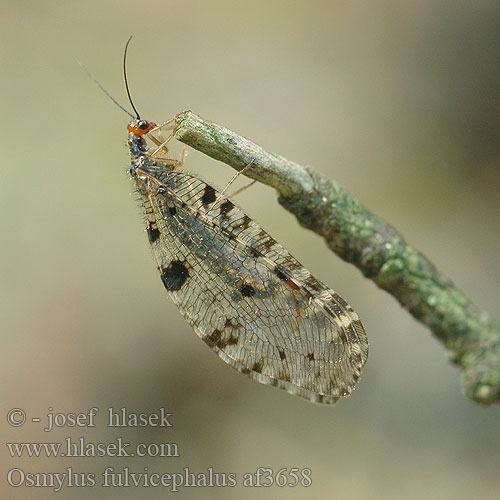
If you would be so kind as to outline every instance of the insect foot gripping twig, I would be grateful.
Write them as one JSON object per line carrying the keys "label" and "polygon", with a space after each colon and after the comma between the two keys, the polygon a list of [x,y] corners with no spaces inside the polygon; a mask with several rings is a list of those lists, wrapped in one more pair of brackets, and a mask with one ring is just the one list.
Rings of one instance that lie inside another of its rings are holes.
{"label": "insect foot gripping twig", "polygon": [[303,226],[321,235],[332,250],[345,260],[355,265],[381,288],[389,292],[416,318],[428,327],[445,346],[450,359],[463,369],[463,390],[467,397],[481,404],[500,403],[500,324],[486,312],[476,306],[422,254],[408,244],[393,227],[370,212],[353,196],[335,182],[325,178],[311,169],[303,167],[276,154],[266,152],[263,148],[228,129],[186,111],[177,115],[175,137],[182,142],[240,171],[254,157],[252,168],[244,175],[273,187],[278,191],[280,204],[296,216]]}

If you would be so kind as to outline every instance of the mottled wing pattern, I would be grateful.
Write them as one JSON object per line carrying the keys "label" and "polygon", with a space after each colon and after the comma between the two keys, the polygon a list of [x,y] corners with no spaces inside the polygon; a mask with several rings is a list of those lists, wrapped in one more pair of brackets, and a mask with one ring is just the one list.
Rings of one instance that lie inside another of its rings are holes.
{"label": "mottled wing pattern", "polygon": [[260,382],[273,385],[315,402],[334,403],[339,397],[349,395],[354,387],[367,358],[368,345],[364,329],[357,314],[339,295],[312,276],[303,266],[230,200],[219,197],[215,189],[198,178],[180,171],[162,168],[155,164],[138,168],[135,180],[145,209],[147,230],[163,283],[181,312],[197,333],[221,358],[240,372]]}

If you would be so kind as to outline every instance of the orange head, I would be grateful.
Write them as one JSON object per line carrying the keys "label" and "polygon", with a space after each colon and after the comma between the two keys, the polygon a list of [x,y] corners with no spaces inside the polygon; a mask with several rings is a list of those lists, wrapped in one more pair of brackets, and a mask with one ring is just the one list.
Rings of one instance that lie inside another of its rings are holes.
{"label": "orange head", "polygon": [[131,121],[127,126],[127,130],[135,135],[141,136],[151,131],[157,124],[138,118]]}

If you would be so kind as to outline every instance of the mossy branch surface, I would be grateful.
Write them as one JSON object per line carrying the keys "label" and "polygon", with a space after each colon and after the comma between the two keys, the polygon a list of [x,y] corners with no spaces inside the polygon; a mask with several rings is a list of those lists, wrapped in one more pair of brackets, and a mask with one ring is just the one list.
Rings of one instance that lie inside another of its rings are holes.
{"label": "mossy branch surface", "polygon": [[332,250],[344,260],[353,264],[367,277],[392,295],[416,318],[428,327],[445,346],[449,358],[463,369],[463,390],[467,397],[483,405],[500,403],[500,325],[487,313],[475,305],[421,253],[406,242],[396,229],[370,212],[353,196],[335,182],[324,177],[313,170],[266,151],[258,145],[226,128],[187,111],[177,115],[175,138],[184,143],[240,171],[252,161],[252,166],[244,172],[245,176],[275,188],[279,194],[278,202],[286,209],[296,216],[300,224],[322,236]]}

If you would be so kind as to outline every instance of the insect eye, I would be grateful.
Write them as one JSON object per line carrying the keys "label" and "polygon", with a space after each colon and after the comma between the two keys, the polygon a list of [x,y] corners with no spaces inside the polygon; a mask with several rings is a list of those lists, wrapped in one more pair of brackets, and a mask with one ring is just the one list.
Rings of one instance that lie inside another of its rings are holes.
{"label": "insect eye", "polygon": [[127,130],[135,135],[141,136],[149,132],[156,126],[154,123],[150,122],[140,119],[136,119],[132,121],[127,125]]}

